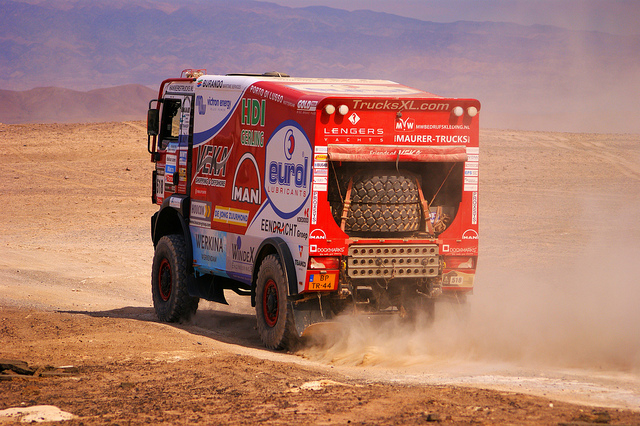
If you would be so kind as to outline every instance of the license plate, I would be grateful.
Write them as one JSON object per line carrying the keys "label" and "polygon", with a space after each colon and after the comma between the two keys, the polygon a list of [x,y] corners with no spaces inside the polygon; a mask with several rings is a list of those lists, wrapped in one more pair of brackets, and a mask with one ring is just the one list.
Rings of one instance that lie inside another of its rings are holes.
{"label": "license plate", "polygon": [[308,289],[312,291],[325,290],[331,291],[336,289],[337,274],[313,273],[309,275]]}

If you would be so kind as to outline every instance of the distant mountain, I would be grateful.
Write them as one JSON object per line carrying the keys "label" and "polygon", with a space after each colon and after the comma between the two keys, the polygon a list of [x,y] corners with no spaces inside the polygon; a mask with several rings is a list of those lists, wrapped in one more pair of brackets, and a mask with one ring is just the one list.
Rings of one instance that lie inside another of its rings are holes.
{"label": "distant mountain", "polygon": [[141,85],[124,85],[105,89],[98,89],[86,92],[81,92],[68,89],[49,87],[44,87],[23,91],[12,91],[0,90],[0,123],[8,124],[25,123],[48,123],[52,122],[65,123],[97,122],[135,120],[146,120],[146,111],[149,100],[157,96],[157,92]]}
{"label": "distant mountain", "polygon": [[577,32],[554,27],[485,22],[434,23],[367,11],[350,12],[323,7],[290,8],[248,0],[195,0],[169,4],[148,0],[65,1],[43,0],[36,4],[0,0],[0,89],[23,90],[41,86],[55,86],[81,90],[110,87],[130,83],[154,87],[167,77],[177,76],[183,68],[207,68],[210,73],[282,71],[297,76],[385,78],[446,96],[477,97],[483,104],[482,117],[484,126],[560,130],[640,132],[640,123],[620,111],[640,111],[640,54],[640,36],[618,36],[596,32]]}

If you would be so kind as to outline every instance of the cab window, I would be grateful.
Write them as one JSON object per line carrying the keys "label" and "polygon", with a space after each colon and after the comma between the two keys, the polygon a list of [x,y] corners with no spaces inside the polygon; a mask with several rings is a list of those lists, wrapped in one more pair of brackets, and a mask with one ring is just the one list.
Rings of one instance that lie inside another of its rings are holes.
{"label": "cab window", "polygon": [[180,130],[181,108],[181,102],[177,99],[165,99],[163,107],[160,134],[160,142],[159,146],[163,151],[171,141],[178,141],[178,138]]}

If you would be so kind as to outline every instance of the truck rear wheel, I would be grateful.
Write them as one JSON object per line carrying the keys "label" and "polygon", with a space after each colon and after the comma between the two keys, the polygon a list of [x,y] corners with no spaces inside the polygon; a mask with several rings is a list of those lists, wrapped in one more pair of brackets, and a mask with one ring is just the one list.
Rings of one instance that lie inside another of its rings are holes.
{"label": "truck rear wheel", "polygon": [[190,319],[195,313],[200,299],[189,296],[187,289],[188,271],[188,264],[186,252],[186,246],[183,235],[164,235],[156,245],[152,270],[152,293],[154,308],[158,319],[167,322],[177,322]]}
{"label": "truck rear wheel", "polygon": [[294,347],[296,336],[293,314],[289,305],[287,295],[287,285],[283,268],[278,256],[273,254],[264,258],[259,268],[256,284],[256,308],[257,326],[260,337],[264,345],[271,349],[285,349]]}

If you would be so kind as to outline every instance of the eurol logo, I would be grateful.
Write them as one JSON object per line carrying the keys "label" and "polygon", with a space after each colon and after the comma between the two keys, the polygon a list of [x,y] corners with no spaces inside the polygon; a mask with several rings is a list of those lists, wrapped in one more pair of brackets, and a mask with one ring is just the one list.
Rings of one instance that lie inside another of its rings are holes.
{"label": "eurol logo", "polygon": [[284,150],[284,154],[287,160],[291,160],[294,152],[295,150],[295,137],[292,129],[288,129],[285,136]]}
{"label": "eurol logo", "polygon": [[308,200],[312,165],[312,150],[310,142],[304,131],[298,123],[292,120],[286,120],[272,134],[265,147],[265,167],[264,186],[267,197],[276,212],[281,218],[288,219],[299,213]]}
{"label": "eurol logo", "polygon": [[478,232],[472,229],[467,229],[462,235],[462,239],[465,240],[478,240]]}

